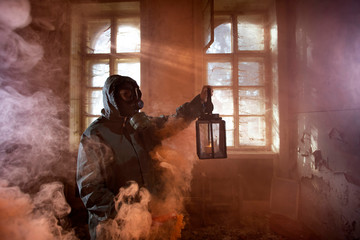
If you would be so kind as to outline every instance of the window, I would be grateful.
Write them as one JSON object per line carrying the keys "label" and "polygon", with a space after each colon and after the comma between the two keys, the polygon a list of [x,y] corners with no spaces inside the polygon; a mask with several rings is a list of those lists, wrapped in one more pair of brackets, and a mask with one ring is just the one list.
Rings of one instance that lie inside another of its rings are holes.
{"label": "window", "polygon": [[269,32],[265,24],[266,16],[262,14],[234,15],[215,15],[214,20],[215,27],[214,34],[214,41],[205,53],[205,66],[207,83],[213,87],[213,94],[214,112],[219,113],[226,122],[227,145],[229,149],[246,150],[270,150],[271,144],[271,130],[270,126],[271,108],[271,76],[266,73],[270,67],[269,56]]}
{"label": "window", "polygon": [[141,86],[140,71],[140,48],[141,44],[140,31],[140,9],[139,2],[134,1],[127,2],[100,4],[84,4],[74,5],[72,9],[72,44],[71,79],[71,120],[70,125],[72,133],[73,142],[76,142],[80,135],[88,126],[93,121],[100,116],[103,107],[102,92],[102,88],[107,77],[113,74],[117,74],[131,76]]}
{"label": "window", "polygon": [[86,44],[86,50],[84,57],[86,69],[85,76],[86,95],[84,103],[84,127],[86,127],[99,116],[102,108],[102,88],[106,79],[109,75],[116,74],[131,76],[140,86],[140,21],[139,17],[126,17],[126,18],[114,16],[110,18],[92,19],[87,19],[85,28]]}

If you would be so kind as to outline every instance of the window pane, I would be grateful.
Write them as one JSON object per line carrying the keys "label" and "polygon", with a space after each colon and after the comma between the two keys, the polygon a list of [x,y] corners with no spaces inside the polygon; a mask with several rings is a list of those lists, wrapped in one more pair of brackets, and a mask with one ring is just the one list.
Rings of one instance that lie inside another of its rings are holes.
{"label": "window pane", "polygon": [[238,70],[238,82],[239,86],[253,86],[264,85],[264,81],[263,74],[264,70],[263,63],[261,62],[245,62],[239,61]]}
{"label": "window pane", "polygon": [[225,115],[231,115],[234,113],[233,100],[233,94],[231,89],[227,90],[214,89],[213,92],[212,101],[214,105],[214,109],[213,113],[217,113]]}
{"label": "window pane", "polygon": [[103,107],[102,91],[100,90],[88,90],[86,105],[87,107],[87,113],[93,115],[99,115],[101,114],[101,110]]}
{"label": "window pane", "polygon": [[207,71],[208,75],[208,84],[214,86],[231,86],[232,84],[231,80],[232,74],[232,66],[230,62],[209,62]]}
{"label": "window pane", "polygon": [[225,121],[226,127],[226,145],[229,146],[234,146],[234,118],[232,117],[223,117],[221,118]]}
{"label": "window pane", "polygon": [[232,30],[231,19],[230,17],[218,16],[219,17],[215,17],[215,22],[216,26],[214,30],[214,41],[211,45],[209,49],[208,48],[207,53],[231,53],[232,51]]}
{"label": "window pane", "polygon": [[211,18],[213,13],[212,10],[210,2],[210,0],[205,7],[205,8],[203,12],[203,22],[204,26],[203,28],[204,46],[208,45],[210,43],[212,30],[212,20]]}
{"label": "window pane", "polygon": [[265,141],[265,121],[264,117],[240,117],[239,136],[240,145],[261,146],[265,146],[266,142]]}
{"label": "window pane", "polygon": [[238,49],[241,50],[263,50],[264,48],[264,23],[263,16],[259,15],[240,15],[237,20],[238,32]]}
{"label": "window pane", "polygon": [[110,53],[110,48],[111,44],[110,39],[110,20],[92,20],[88,22],[87,41],[87,53]]}
{"label": "window pane", "polygon": [[240,89],[239,92],[239,115],[261,115],[265,113],[265,96],[264,89],[256,89],[250,88],[248,89]]}
{"label": "window pane", "polygon": [[87,68],[89,72],[88,74],[89,84],[90,87],[103,87],[105,81],[109,75],[109,60],[99,60],[95,61],[88,61],[87,66],[88,64],[88,68]]}
{"label": "window pane", "polygon": [[119,20],[118,23],[117,33],[116,48],[118,53],[129,52],[140,52],[140,24],[139,20],[133,20],[129,19],[131,20]]}
{"label": "window pane", "polygon": [[123,61],[125,60],[117,60],[116,64],[117,70],[117,74],[125,76],[128,76],[134,79],[140,87],[140,63],[139,61],[125,62]]}

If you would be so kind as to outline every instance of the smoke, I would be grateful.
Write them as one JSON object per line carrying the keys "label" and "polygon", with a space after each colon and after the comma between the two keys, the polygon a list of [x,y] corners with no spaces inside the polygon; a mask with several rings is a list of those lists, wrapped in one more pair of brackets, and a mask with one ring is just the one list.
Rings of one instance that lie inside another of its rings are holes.
{"label": "smoke", "polygon": [[40,60],[43,54],[43,49],[38,45],[27,42],[21,37],[12,31],[12,29],[0,26],[0,36],[1,34],[0,43],[0,50],[1,48],[0,57],[0,61],[1,63],[0,68],[2,71],[10,69],[15,70],[21,72],[25,72],[29,70],[34,67],[36,63]]}
{"label": "smoke", "polygon": [[43,185],[40,191],[33,196],[23,193],[17,186],[9,187],[5,181],[0,182],[0,232],[2,239],[24,240],[31,239],[45,240],[52,239],[62,239],[66,240],[75,239],[75,234],[71,231],[64,231],[58,224],[59,219],[70,212],[70,207],[66,202],[63,193],[63,187],[62,183],[55,182],[50,184]]}
{"label": "smoke", "polygon": [[[66,231],[62,226],[66,226],[67,222],[66,216],[70,213],[71,209],[65,199],[63,182],[70,181],[68,176],[73,172],[64,170],[71,168],[69,158],[67,134],[69,129],[64,125],[64,113],[68,111],[66,105],[60,97],[56,96],[52,90],[47,88],[41,88],[32,81],[57,81],[49,79],[37,79],[38,75],[34,70],[44,56],[43,46],[36,40],[41,38],[27,25],[31,22],[30,9],[30,3],[25,0],[0,0],[0,8],[2,13],[0,17],[0,122],[0,233],[1,239],[77,239],[72,231]],[[30,37],[32,42],[25,38]]]}
{"label": "smoke", "polygon": [[58,99],[51,95],[51,91],[45,92],[36,92],[30,96],[22,95],[13,88],[8,86],[0,90],[0,105],[2,114],[0,118],[0,131],[3,137],[0,140],[0,154],[1,158],[0,167],[0,176],[13,184],[22,186],[30,181],[37,180],[43,176],[49,175],[53,164],[61,160],[61,155],[58,154],[66,151],[66,142],[67,144],[66,134],[68,129],[63,125],[59,116],[62,111],[59,107]]}
{"label": "smoke", "polygon": [[0,9],[2,9],[2,13],[0,17],[0,23],[1,25],[5,25],[12,29],[17,29],[15,28],[23,27],[29,24],[31,20],[30,13],[30,5],[28,1],[24,0],[2,0],[0,3]]}
{"label": "smoke", "polygon": [[[179,126],[175,127],[177,119],[170,120],[161,133],[165,136],[175,135],[165,140],[150,153],[152,158],[159,163],[163,170],[160,181],[164,184],[162,194],[150,195],[149,191],[145,188],[140,188],[136,182],[132,182],[126,187],[121,188],[115,199],[116,216],[100,224],[97,229],[98,239],[122,239],[126,240],[141,239],[174,240],[181,237],[181,230],[185,227],[184,215],[186,215],[185,204],[185,200],[190,190],[190,185],[192,178],[192,169],[197,160],[194,152],[195,138],[194,128],[193,124],[189,127],[179,132]],[[185,127],[184,123],[180,120],[180,126]]]}
{"label": "smoke", "polygon": [[117,239],[130,240],[147,238],[150,234],[152,221],[151,214],[148,209],[148,205],[151,199],[151,196],[148,190],[144,188],[140,188],[136,182],[131,182],[128,187],[120,188],[119,194],[115,197],[115,208],[117,213],[114,219],[110,219],[106,222],[100,224],[97,228],[98,239]]}
{"label": "smoke", "polygon": [[31,20],[30,13],[30,5],[28,1],[22,0],[2,0],[0,3],[0,8],[2,13],[0,17],[0,36],[1,34],[0,43],[0,63],[1,61],[0,69],[2,71],[11,69],[19,71],[28,71],[39,61],[43,54],[41,46],[27,42],[20,36],[13,31],[19,28],[24,27],[29,24]]}
{"label": "smoke", "polygon": [[[161,204],[161,212],[165,213],[174,212],[179,212],[183,211],[183,201],[185,196],[190,190],[190,184],[192,177],[191,171],[193,167],[194,161],[197,158],[194,156],[189,157],[187,154],[192,153],[193,149],[186,148],[184,145],[185,141],[180,141],[176,143],[172,142],[169,140],[162,145],[157,147],[151,154],[152,158],[160,162],[160,166],[165,170],[162,176],[162,181],[165,185],[164,187],[164,191],[166,194],[162,203]],[[176,146],[177,143],[180,144]]]}
{"label": "smoke", "polygon": [[12,29],[15,29],[20,27],[24,27],[29,24],[31,20],[30,13],[30,5],[28,1],[20,0],[2,0],[0,3],[0,8],[2,11],[0,18],[0,24],[8,27]]}
{"label": "smoke", "polygon": [[156,216],[176,216],[176,223],[169,221],[167,224],[171,226],[166,226],[161,230],[158,239],[171,239],[176,239],[181,236],[181,231],[186,223],[183,220],[183,216],[186,215],[185,205],[186,201],[185,200],[191,190],[192,170],[198,159],[195,155],[194,149],[195,143],[195,128],[193,124],[180,132],[178,128],[173,128],[174,123],[171,120],[165,128],[169,128],[165,132],[169,132],[169,129],[174,129],[175,133],[177,134],[163,141],[161,145],[155,148],[151,153],[152,158],[160,163],[160,166],[165,170],[161,177],[164,184],[163,196],[160,198],[153,199],[151,206],[152,214]]}

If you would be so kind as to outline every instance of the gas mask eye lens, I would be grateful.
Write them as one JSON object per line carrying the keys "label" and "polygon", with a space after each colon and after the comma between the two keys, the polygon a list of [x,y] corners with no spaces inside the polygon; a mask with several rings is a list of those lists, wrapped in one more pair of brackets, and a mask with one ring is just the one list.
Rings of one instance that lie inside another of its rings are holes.
{"label": "gas mask eye lens", "polygon": [[121,98],[126,102],[129,102],[133,100],[133,92],[129,89],[120,89],[119,93]]}

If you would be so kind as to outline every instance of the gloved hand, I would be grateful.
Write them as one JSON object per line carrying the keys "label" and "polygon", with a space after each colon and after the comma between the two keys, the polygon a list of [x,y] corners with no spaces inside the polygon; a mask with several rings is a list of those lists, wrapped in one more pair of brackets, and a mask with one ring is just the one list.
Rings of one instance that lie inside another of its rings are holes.
{"label": "gloved hand", "polygon": [[204,85],[201,91],[200,96],[201,102],[204,103],[207,101],[208,89],[209,87],[211,91],[211,96],[213,95],[213,91],[210,85]]}

